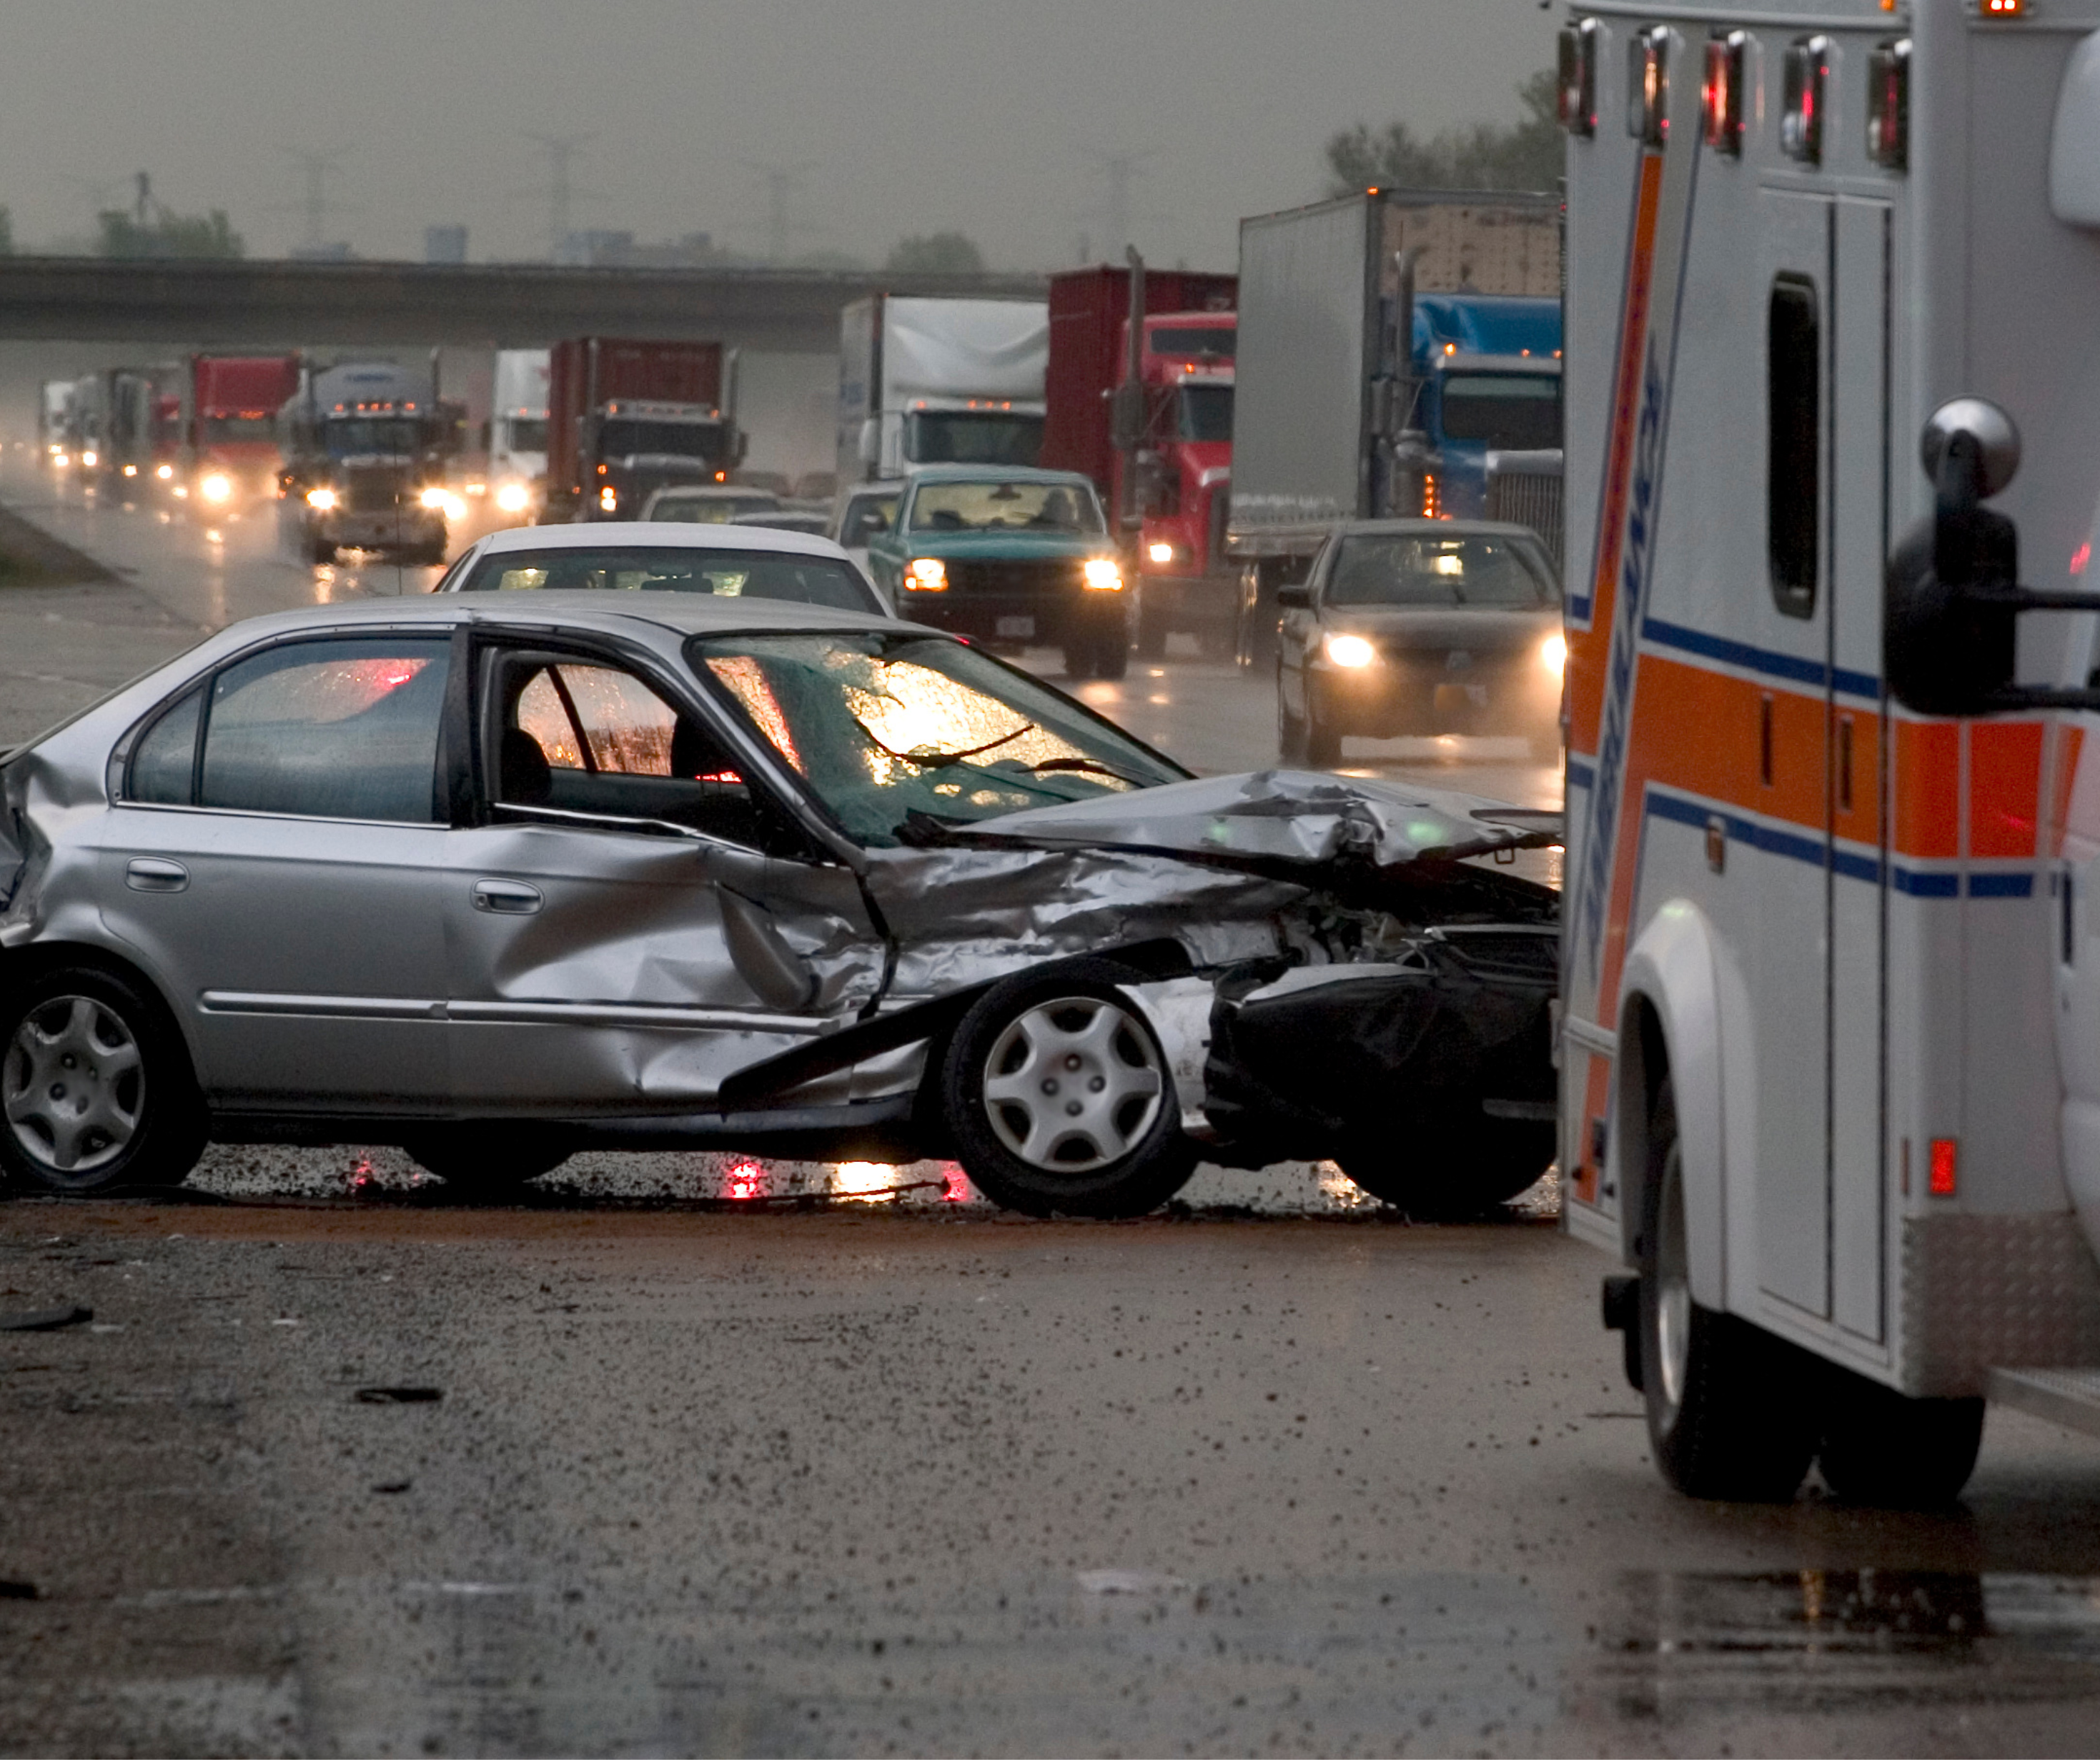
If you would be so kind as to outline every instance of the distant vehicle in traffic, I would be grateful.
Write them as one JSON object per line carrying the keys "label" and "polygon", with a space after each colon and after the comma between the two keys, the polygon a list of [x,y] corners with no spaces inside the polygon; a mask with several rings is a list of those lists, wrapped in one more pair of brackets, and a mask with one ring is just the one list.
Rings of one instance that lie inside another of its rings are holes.
{"label": "distant vehicle in traffic", "polygon": [[663,487],[652,492],[640,506],[638,518],[648,521],[680,521],[691,523],[726,523],[743,514],[775,512],[782,506],[779,497],[767,489],[727,485]]}
{"label": "distant vehicle in traffic", "polygon": [[869,540],[870,574],[903,617],[964,635],[997,649],[1017,653],[1036,643],[1061,647],[1069,677],[1121,678],[1127,669],[1131,636],[1127,585],[1091,481],[1081,473],[951,466],[916,471],[903,487],[892,524]]}
{"label": "distant vehicle in traffic", "polygon": [[345,548],[377,552],[404,562],[438,565],[446,559],[449,517],[463,509],[445,480],[452,423],[439,407],[432,371],[382,361],[302,367],[300,388],[279,414],[288,445],[280,513],[280,535],[303,559],[329,563]]}
{"label": "distant vehicle in traffic", "polygon": [[1406,520],[1352,522],[1338,529],[1319,555],[1305,583],[1282,587],[1276,678],[1280,752],[1285,760],[1328,767],[1339,763],[1343,738],[1507,731],[1524,735],[1541,759],[1557,756],[1564,642],[1558,576],[1538,536],[1524,526],[1485,522]]}
{"label": "distant vehicle in traffic", "polygon": [[197,354],[190,357],[188,418],[183,455],[177,469],[177,488],[208,508],[276,497],[285,455],[279,419],[282,408],[299,389],[301,362],[297,354],[254,357]]}
{"label": "distant vehicle in traffic", "polygon": [[877,294],[845,306],[840,315],[840,372],[836,473],[842,482],[896,477],[920,465],[956,463],[1031,467],[1039,464],[1043,438],[1048,333],[1048,306],[1041,301],[892,297]]}
{"label": "distant vehicle in traffic", "polygon": [[488,481],[489,495],[501,514],[515,519],[532,515],[544,505],[548,464],[550,351],[544,348],[498,350],[495,358],[489,429]]}
{"label": "distant vehicle in traffic", "polygon": [[638,517],[652,492],[665,486],[725,482],[743,458],[746,441],[736,423],[735,353],[717,343],[587,337],[556,344],[550,361],[549,454],[545,517],[553,522],[631,520]]}
{"label": "distant vehicle in traffic", "polygon": [[[880,617],[716,593],[540,593],[501,606],[453,594],[315,607],[232,625],[0,764],[0,1174],[32,1190],[75,1194],[181,1181],[209,1140],[392,1142],[469,1191],[512,1190],[585,1147],[722,1148],[823,1158],[954,1155],[993,1201],[1032,1214],[1134,1215],[1165,1202],[1206,1157],[1240,1167],[1335,1154],[1359,1183],[1427,1214],[1479,1209],[1532,1183],[1552,1156],[1551,1002],[1556,984],[1554,893],[1469,857],[1539,844],[1542,820],[1471,796],[1287,772],[1200,780],[1063,694],[965,642]],[[629,535],[569,526],[540,554],[549,567]],[[507,531],[483,561],[506,566],[529,534]]]}
{"label": "distant vehicle in traffic", "polygon": [[864,576],[839,548],[819,536],[723,524],[633,522],[614,532],[569,526],[508,528],[488,535],[461,557],[432,590],[440,592],[661,592],[806,604],[879,616],[888,611]]}
{"label": "distant vehicle in traffic", "polygon": [[831,505],[837,491],[839,480],[836,471],[819,470],[804,473],[796,480],[789,499],[796,502],[825,507]]}

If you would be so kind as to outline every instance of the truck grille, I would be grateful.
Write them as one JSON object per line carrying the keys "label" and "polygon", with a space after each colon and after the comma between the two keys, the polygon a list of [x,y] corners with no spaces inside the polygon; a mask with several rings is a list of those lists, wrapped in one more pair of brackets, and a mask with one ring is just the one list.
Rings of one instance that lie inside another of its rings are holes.
{"label": "truck grille", "polygon": [[1557,567],[1564,567],[1564,477],[1562,454],[1555,451],[1539,453],[1508,452],[1489,455],[1485,517],[1529,526],[1543,539]]}
{"label": "truck grille", "polygon": [[402,488],[401,473],[390,467],[353,469],[348,471],[345,504],[348,511],[365,513],[390,512],[395,509]]}
{"label": "truck grille", "polygon": [[1064,596],[1079,584],[1082,566],[1080,561],[1068,558],[1052,560],[964,560],[948,562],[947,569],[951,590],[970,595],[1043,598]]}

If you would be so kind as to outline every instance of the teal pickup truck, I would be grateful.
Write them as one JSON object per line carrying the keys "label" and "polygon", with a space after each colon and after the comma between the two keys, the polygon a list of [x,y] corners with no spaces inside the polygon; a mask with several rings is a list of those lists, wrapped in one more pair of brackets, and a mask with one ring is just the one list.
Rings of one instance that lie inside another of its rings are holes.
{"label": "teal pickup truck", "polygon": [[889,527],[870,539],[867,561],[875,581],[903,618],[952,631],[995,651],[1017,653],[1032,645],[1061,646],[1069,677],[1118,679],[1126,673],[1131,640],[1129,592],[1092,484],[1079,473],[1002,467],[946,466],[917,470],[907,484]]}

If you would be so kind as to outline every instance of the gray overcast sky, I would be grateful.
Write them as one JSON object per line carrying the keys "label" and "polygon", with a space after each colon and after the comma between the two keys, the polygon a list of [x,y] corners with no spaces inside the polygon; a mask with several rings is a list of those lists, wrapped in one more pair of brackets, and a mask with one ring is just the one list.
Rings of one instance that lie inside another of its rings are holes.
{"label": "gray overcast sky", "polygon": [[575,225],[630,229],[648,240],[706,230],[727,248],[759,253],[766,240],[762,180],[744,161],[806,166],[792,204],[795,246],[878,258],[904,233],[962,229],[1000,266],[1048,266],[1073,260],[1083,233],[1104,253],[1102,155],[1155,150],[1132,191],[1139,243],[1158,260],[1230,267],[1238,218],[1319,195],[1324,139],[1350,120],[1405,117],[1424,130],[1476,118],[1514,119],[1514,84],[1551,59],[1556,18],[1533,0],[6,0],[0,70],[0,193],[25,244],[91,232],[94,208],[125,202],[138,168],[179,212],[223,206],[254,254],[276,254],[302,236],[300,174],[287,148],[344,152],[332,191],[349,205],[328,227],[368,256],[420,256],[425,224],[466,222],[474,257],[535,256],[545,249],[546,159],[524,135],[596,134],[577,162]]}

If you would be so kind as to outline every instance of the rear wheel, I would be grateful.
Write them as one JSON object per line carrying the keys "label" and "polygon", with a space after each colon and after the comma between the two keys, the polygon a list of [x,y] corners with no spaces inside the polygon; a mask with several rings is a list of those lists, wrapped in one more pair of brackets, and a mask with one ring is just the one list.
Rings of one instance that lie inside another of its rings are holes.
{"label": "rear wheel", "polygon": [[179,1031],[163,1010],[132,981],[97,966],[54,969],[7,990],[0,1005],[0,1168],[12,1180],[46,1191],[85,1195],[126,1187],[179,1186],[193,1168],[207,1142],[208,1118]]}
{"label": "rear wheel", "polygon": [[1683,1164],[1672,1089],[1665,1079],[1650,1119],[1648,1190],[1639,1249],[1641,1274],[1639,1314],[1643,1382],[1651,1442],[1658,1466],[1671,1485],[1692,1498],[1772,1503],[1790,1501],[1805,1476],[1817,1444],[1817,1364],[1783,1341],[1736,1317],[1701,1307],[1691,1296]]}
{"label": "rear wheel", "polygon": [[1365,1138],[1345,1147],[1337,1159],[1351,1181],[1370,1195],[1422,1221],[1455,1221],[1481,1217],[1533,1185],[1549,1168],[1556,1149],[1553,1124],[1483,1118],[1442,1129],[1423,1129],[1412,1123],[1374,1140]]}
{"label": "rear wheel", "polygon": [[570,1158],[572,1148],[559,1133],[539,1126],[470,1123],[435,1127],[404,1145],[413,1160],[464,1196],[488,1197],[505,1195],[558,1168]]}
{"label": "rear wheel", "polygon": [[1842,1370],[1833,1371],[1819,1463],[1823,1477],[1839,1498],[1863,1504],[1903,1508],[1930,1507],[1953,1502],[1972,1473],[1980,1446],[1985,1414],[1982,1398],[1911,1398]]}
{"label": "rear wheel", "polygon": [[944,1054],[940,1076],[942,1105],[962,1164],[980,1190],[1001,1206],[1030,1214],[1112,1217],[1141,1215],[1158,1207],[1185,1184],[1197,1164],[1195,1146],[1181,1130],[1179,1108],[1163,1052],[1136,1010],[1117,987],[1140,975],[1111,961],[1079,959],[1045,971],[1020,974],[990,988],[964,1017]]}

